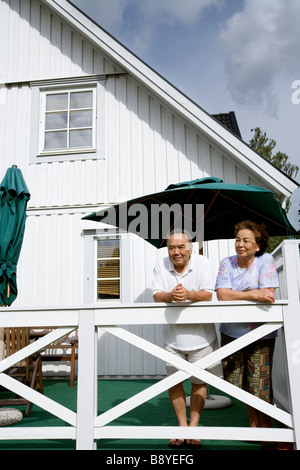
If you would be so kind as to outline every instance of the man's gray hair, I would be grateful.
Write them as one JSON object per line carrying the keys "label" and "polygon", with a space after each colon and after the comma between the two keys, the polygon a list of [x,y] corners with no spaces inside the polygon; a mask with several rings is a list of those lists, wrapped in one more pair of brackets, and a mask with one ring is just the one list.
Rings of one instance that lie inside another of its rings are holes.
{"label": "man's gray hair", "polygon": [[183,234],[187,237],[188,241],[192,244],[192,239],[191,235],[187,230],[180,228],[174,228],[173,230],[169,232],[168,236],[166,237],[167,241],[167,245],[169,241],[169,240],[172,235],[179,234]]}

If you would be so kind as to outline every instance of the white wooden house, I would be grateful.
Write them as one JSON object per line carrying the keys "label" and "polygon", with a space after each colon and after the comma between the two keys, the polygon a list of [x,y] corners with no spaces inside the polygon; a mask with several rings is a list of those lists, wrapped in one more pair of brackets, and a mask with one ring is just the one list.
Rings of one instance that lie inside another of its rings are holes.
{"label": "white wooden house", "polygon": [[[121,233],[82,218],[93,211],[117,202],[165,189],[169,184],[213,175],[228,183],[248,183],[271,189],[282,203],[296,190],[297,184],[262,158],[236,135],[183,94],[66,0],[0,0],[0,156],[0,179],[4,176],[6,169],[14,164],[21,169],[31,194],[24,242],[18,269],[19,294],[14,307],[70,306],[106,302],[151,302],[151,279],[153,266],[160,253],[140,238]],[[99,340],[99,354],[105,358],[98,372],[102,375],[150,376],[164,374],[164,365],[140,353],[136,353],[103,335]],[[217,269],[219,261],[232,250],[230,242],[221,241],[206,246],[206,252],[212,259]],[[140,327],[145,337],[160,341],[160,330],[152,325]],[[114,256],[114,268],[110,274],[103,267],[101,259]],[[106,277],[111,277],[109,285],[114,287],[107,290]],[[115,352],[121,347],[122,361]]]}

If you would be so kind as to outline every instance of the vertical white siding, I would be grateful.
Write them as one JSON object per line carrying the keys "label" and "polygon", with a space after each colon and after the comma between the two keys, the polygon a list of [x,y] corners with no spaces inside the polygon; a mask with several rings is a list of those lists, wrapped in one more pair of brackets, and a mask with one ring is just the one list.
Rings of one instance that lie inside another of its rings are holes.
{"label": "vertical white siding", "polygon": [[18,277],[19,295],[15,303],[16,305],[31,306],[59,306],[78,305],[84,303],[83,280],[83,246],[81,212],[71,213],[58,212],[50,214],[40,212],[36,214],[29,211],[26,223],[25,235],[18,268]]}
{"label": "vertical white siding", "polygon": [[6,64],[5,70],[2,69],[3,81],[7,82],[46,79],[58,77],[76,76],[84,74],[96,74],[116,71],[117,67],[106,57],[100,51],[96,50],[90,44],[68,25],[64,23],[46,7],[42,6],[38,0],[1,0],[1,25],[6,48],[1,48],[1,64]]}

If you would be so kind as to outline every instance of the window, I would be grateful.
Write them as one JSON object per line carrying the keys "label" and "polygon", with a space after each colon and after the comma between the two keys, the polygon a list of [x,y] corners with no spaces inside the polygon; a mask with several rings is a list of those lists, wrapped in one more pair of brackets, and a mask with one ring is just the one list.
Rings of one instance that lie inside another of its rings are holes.
{"label": "window", "polygon": [[98,239],[97,242],[97,299],[120,299],[120,240],[117,238],[114,239],[110,238],[105,239]]}
{"label": "window", "polygon": [[108,302],[113,301],[118,302],[129,303],[133,301],[132,296],[131,273],[132,254],[131,247],[131,235],[115,229],[83,229],[84,245],[84,300],[86,304],[91,304],[95,302]]}
{"label": "window", "polygon": [[45,154],[69,153],[90,151],[96,149],[96,88],[91,87],[66,90],[58,89],[41,91],[41,105],[39,151],[40,155]]}
{"label": "window", "polygon": [[106,75],[89,75],[78,77],[70,77],[30,81],[31,95],[30,150],[30,163],[51,162],[90,159],[105,159],[105,121],[106,117],[105,108],[105,97]]}

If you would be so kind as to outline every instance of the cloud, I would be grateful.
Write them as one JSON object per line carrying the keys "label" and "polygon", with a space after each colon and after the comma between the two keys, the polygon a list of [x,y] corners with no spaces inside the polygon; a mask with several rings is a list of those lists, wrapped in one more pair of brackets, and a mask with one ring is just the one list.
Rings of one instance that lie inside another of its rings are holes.
{"label": "cloud", "polygon": [[84,0],[72,0],[76,5],[88,14],[91,18],[100,23],[102,27],[118,38],[137,54],[149,52],[154,36],[161,26],[178,26],[188,27],[195,26],[197,22],[208,8],[222,4],[224,0],[130,0],[89,0],[88,2]]}
{"label": "cloud", "polygon": [[131,47],[137,54],[146,53],[150,50],[155,33],[162,34],[161,28],[176,27],[185,27],[183,28],[198,27],[199,21],[210,7],[222,5],[224,0],[143,0],[131,0],[130,6],[127,10],[128,13],[127,18],[133,16],[133,3],[135,11],[134,15],[135,19],[134,26],[130,31],[131,37],[130,36]]}
{"label": "cloud", "polygon": [[277,102],[276,79],[284,74],[288,74],[295,80],[300,60],[300,30],[299,26],[300,4],[299,0],[246,0],[242,11],[236,13],[228,20],[220,34],[220,41],[225,57],[225,63],[228,80],[228,87],[233,98],[238,102],[255,105],[263,102],[266,108],[273,113],[276,113]]}
{"label": "cloud", "polygon": [[142,8],[146,18],[150,16],[161,23],[171,23],[176,22],[185,26],[189,26],[195,24],[200,18],[205,10],[210,7],[220,4],[220,0],[185,0],[184,2],[181,0],[144,0],[142,3]]}
{"label": "cloud", "polygon": [[129,0],[69,0],[80,9],[85,12],[88,16],[99,24],[107,31],[117,31],[122,28],[124,23],[123,18],[124,10],[129,2]]}

